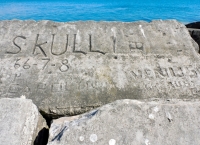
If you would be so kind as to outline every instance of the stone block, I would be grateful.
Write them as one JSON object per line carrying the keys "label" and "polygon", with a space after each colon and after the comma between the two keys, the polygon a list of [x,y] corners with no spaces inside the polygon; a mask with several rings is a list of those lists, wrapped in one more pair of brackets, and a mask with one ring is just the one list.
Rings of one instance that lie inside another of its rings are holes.
{"label": "stone block", "polygon": [[59,23],[48,21],[24,21],[15,20],[11,21],[0,21],[0,97],[8,98],[14,98],[22,95],[26,95],[28,99],[32,99],[41,111],[51,116],[74,115],[80,114],[100,106],[119,99],[136,99],[167,98],[179,98],[191,99],[200,97],[200,72],[198,46],[191,37],[188,31],[184,25],[174,20],[159,20],[148,23],[143,21],[131,23],[117,22],[96,22],[92,21],[86,22],[79,22]]}
{"label": "stone block", "polygon": [[[50,139],[48,145],[108,145],[177,145],[196,145],[200,144],[200,131],[199,127],[200,121],[200,101],[188,101],[174,100],[162,101],[164,100],[146,101],[147,102],[125,99],[127,100],[119,100],[96,109],[88,113],[82,115],[77,119],[71,120],[63,118],[62,128],[58,121],[55,121],[52,125],[50,129],[51,138]],[[60,126],[56,131],[55,127]],[[52,127],[55,130],[51,130]]]}
{"label": "stone block", "polygon": [[[40,114],[36,106],[36,105],[33,104],[31,100],[27,99],[17,98],[13,99],[7,98],[3,98],[1,99],[0,100],[0,144],[3,145],[44,145],[45,142],[47,142],[48,134],[47,136],[43,133],[48,133],[48,128],[46,124],[46,122]],[[39,134],[43,136],[44,137],[39,136],[38,137]]]}

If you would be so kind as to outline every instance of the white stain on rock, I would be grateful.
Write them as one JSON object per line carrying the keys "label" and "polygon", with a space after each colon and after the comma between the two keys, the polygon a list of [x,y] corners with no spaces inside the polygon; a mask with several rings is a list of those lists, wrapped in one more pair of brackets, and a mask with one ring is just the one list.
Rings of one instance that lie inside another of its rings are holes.
{"label": "white stain on rock", "polygon": [[110,139],[109,141],[109,145],[115,145],[116,144],[116,140],[114,139]]}
{"label": "white stain on rock", "polygon": [[136,132],[136,141],[138,142],[142,142],[140,141],[144,139],[143,134],[143,132],[139,130]]}
{"label": "white stain on rock", "polygon": [[80,136],[79,139],[80,141],[84,141],[84,137],[82,136]]}
{"label": "white stain on rock", "polygon": [[114,37],[116,37],[116,33],[117,31],[116,27],[112,27],[111,30],[113,33]]}
{"label": "white stain on rock", "polygon": [[97,140],[97,135],[95,134],[91,134],[90,137],[90,141],[92,142],[96,142]]}
{"label": "white stain on rock", "polygon": [[129,100],[127,99],[126,99],[123,101],[127,104],[129,104]]}
{"label": "white stain on rock", "polygon": [[27,96],[23,95],[21,96],[20,97],[20,98],[25,99],[27,98],[25,97]]}
{"label": "white stain on rock", "polygon": [[143,36],[146,38],[145,33],[144,35],[144,31],[141,24],[140,26],[139,24],[139,27]]}
{"label": "white stain on rock", "polygon": [[153,120],[154,118],[155,120],[155,118],[154,114],[149,114],[149,118]]}
{"label": "white stain on rock", "polygon": [[158,112],[159,110],[159,108],[157,106],[153,108],[154,113],[155,112]]}
{"label": "white stain on rock", "polygon": [[124,66],[120,64],[117,64],[116,66],[118,71],[116,71],[116,75],[117,75],[115,79],[113,80],[116,84],[117,88],[122,89],[124,89],[127,85],[128,82],[127,75],[123,72]]}
{"label": "white stain on rock", "polygon": [[150,143],[148,139],[145,139],[145,145],[150,145]]}

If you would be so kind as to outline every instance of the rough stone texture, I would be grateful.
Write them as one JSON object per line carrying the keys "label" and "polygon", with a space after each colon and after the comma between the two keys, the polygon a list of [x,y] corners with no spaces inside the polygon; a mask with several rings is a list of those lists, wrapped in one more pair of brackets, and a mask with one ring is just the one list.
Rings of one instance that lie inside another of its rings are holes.
{"label": "rough stone texture", "polygon": [[[39,143],[41,142],[37,142],[37,144],[34,144],[36,138],[39,132],[43,129],[47,128],[46,122],[43,118],[38,111],[37,107],[33,104],[31,100],[27,99],[16,98],[14,99],[7,98],[3,98],[1,99],[0,100],[0,144],[3,145],[43,145]],[[39,141],[44,142],[40,138]]]}
{"label": "rough stone texture", "polygon": [[[83,115],[80,118],[70,122],[71,123],[63,123],[62,129],[58,128],[60,133],[54,134],[53,139],[49,140],[48,145],[107,145],[200,145],[200,101],[186,102],[176,100],[160,101],[142,102],[134,100],[120,100],[106,105]],[[52,135],[55,131],[54,129],[54,132],[50,132]],[[53,128],[54,126],[57,124],[53,124]]]}
{"label": "rough stone texture", "polygon": [[52,120],[51,127],[49,131],[50,135],[49,133],[49,137],[48,140],[50,141],[54,139],[56,135],[57,135],[62,131],[64,127],[70,123],[72,121],[79,118],[79,116],[73,116],[69,117],[60,117],[62,118]]}
{"label": "rough stone texture", "polygon": [[0,21],[0,97],[16,97],[21,95],[25,95],[29,98],[45,113],[52,115],[74,115],[82,113],[104,104],[120,99],[133,99],[164,98],[198,98],[200,89],[200,74],[198,46],[191,37],[188,31],[184,25],[174,20],[164,21],[154,21],[150,23],[144,22],[127,23],[117,22],[83,22],[59,23],[48,21]]}

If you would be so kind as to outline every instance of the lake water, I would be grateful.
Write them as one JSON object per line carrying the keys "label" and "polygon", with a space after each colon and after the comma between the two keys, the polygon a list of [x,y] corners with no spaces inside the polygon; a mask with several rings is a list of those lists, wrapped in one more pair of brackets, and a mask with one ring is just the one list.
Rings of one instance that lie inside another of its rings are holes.
{"label": "lake water", "polygon": [[51,20],[60,22],[85,20],[106,21],[122,21],[129,22],[141,20],[148,21],[155,19],[176,19],[181,22],[186,23],[200,21],[200,0],[114,0],[64,0],[60,1],[50,0],[34,0],[36,1],[18,0],[14,1],[8,0],[0,0],[0,20],[5,20],[18,19],[25,20],[29,19],[38,20]]}

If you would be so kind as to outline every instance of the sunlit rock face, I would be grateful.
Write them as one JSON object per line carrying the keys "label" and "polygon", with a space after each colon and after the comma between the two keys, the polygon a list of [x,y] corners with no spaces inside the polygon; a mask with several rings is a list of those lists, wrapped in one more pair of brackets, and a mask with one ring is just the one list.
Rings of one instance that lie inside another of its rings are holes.
{"label": "sunlit rock face", "polygon": [[93,22],[95,21],[83,22],[59,23],[48,21],[15,21],[0,21],[0,97],[10,97],[14,98],[23,95],[32,100],[39,108],[43,113],[55,117],[62,115],[73,115],[80,114],[97,107],[119,99],[135,99],[168,98],[195,99],[199,98],[200,84],[200,72],[198,46],[191,37],[188,31],[184,25],[174,20],[145,22],[126,23],[120,22]]}
{"label": "sunlit rock face", "polygon": [[64,144],[73,145],[77,144],[84,145],[130,145],[158,145],[162,144],[169,145],[180,144],[189,145],[193,144],[196,145],[200,143],[199,134],[200,136],[199,127],[200,120],[199,116],[200,108],[200,101],[191,101],[185,102],[178,100],[173,99],[166,101],[159,100],[155,101],[148,101],[144,102],[140,101],[125,99],[127,100],[119,100],[101,107],[90,112],[82,115],[78,119],[76,118],[73,120],[69,120],[69,118],[60,118],[59,120],[55,120],[50,129],[50,136],[48,145],[66,145]]}
{"label": "sunlit rock face", "polygon": [[[7,98],[3,98],[1,99],[0,100],[0,135],[1,133],[0,140],[0,144],[3,145],[42,145],[42,143],[45,143],[48,137],[48,128],[44,119],[40,114],[37,108],[30,99],[18,98],[13,99]],[[47,137],[46,137],[44,133],[47,133]],[[42,137],[44,138],[40,138],[40,135],[44,136]]]}

